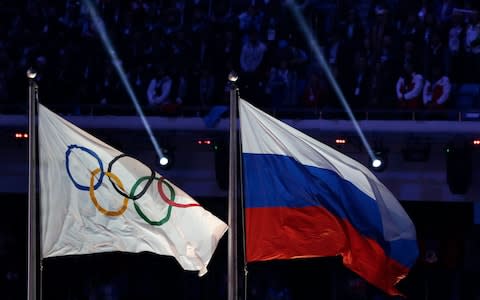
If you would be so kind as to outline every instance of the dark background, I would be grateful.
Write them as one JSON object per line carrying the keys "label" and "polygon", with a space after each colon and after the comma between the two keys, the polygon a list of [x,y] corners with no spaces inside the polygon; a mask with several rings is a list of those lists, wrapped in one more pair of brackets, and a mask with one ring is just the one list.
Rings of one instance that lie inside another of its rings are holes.
{"label": "dark background", "polygon": [[[209,266],[209,272],[199,279],[196,272],[183,271],[174,258],[147,253],[110,253],[49,258],[43,261],[43,299],[226,299],[227,285],[227,234],[222,238]],[[400,283],[399,288],[409,299],[453,299],[450,295],[457,295],[458,299],[473,299],[478,292],[477,283],[480,264],[478,257],[479,246],[478,227],[473,225],[473,207],[470,203],[420,202],[401,202],[416,226],[421,253],[418,261],[407,278]],[[314,295],[320,299],[390,299],[342,266],[340,258],[319,258],[255,263],[248,265],[248,287],[249,299],[267,299],[266,291],[287,288],[293,299],[310,299]],[[0,289],[1,299],[26,299],[27,221],[27,196],[23,194],[2,194],[1,198],[4,215],[0,221]],[[199,198],[199,203],[223,220],[227,219],[227,198]],[[429,265],[424,259],[425,249],[435,251],[439,261]],[[239,270],[243,270],[241,258]],[[243,273],[238,277],[243,281]]]}

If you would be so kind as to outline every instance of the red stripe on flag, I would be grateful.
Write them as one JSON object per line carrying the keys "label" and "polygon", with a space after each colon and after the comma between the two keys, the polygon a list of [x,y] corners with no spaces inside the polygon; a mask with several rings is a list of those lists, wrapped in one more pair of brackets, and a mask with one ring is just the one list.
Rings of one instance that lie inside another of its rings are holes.
{"label": "red stripe on flag", "polygon": [[380,245],[375,241],[360,234],[348,221],[337,218],[327,210],[321,207],[287,208],[246,208],[246,253],[248,262],[312,257],[334,256],[341,255],[345,266],[358,274],[367,281],[391,295],[400,295],[394,285],[408,274],[409,269],[388,257]]}

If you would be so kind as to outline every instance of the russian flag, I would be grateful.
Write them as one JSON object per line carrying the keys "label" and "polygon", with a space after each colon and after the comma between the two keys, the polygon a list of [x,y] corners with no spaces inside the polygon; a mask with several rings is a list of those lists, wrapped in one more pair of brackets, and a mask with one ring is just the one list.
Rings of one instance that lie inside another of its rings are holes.
{"label": "russian flag", "polygon": [[246,254],[247,262],[342,255],[344,265],[375,286],[392,295],[400,295],[394,285],[408,274],[418,255],[415,227],[397,199],[368,169],[356,161],[259,110],[244,100],[240,100],[239,105],[243,163],[246,228]]}

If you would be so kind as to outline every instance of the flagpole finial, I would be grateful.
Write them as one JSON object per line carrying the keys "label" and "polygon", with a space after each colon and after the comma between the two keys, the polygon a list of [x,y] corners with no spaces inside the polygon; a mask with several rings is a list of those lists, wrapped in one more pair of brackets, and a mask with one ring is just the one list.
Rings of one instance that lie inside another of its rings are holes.
{"label": "flagpole finial", "polygon": [[31,68],[29,68],[26,73],[27,78],[31,79],[31,80],[35,79],[37,75],[37,71],[35,69]]}
{"label": "flagpole finial", "polygon": [[228,75],[228,78],[229,82],[234,83],[239,79],[237,78],[239,78],[237,73],[236,72],[232,70]]}

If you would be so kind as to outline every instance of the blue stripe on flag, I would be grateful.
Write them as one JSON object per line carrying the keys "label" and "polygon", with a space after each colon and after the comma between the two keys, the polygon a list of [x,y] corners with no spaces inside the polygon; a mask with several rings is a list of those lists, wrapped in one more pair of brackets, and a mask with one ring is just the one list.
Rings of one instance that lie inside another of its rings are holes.
{"label": "blue stripe on flag", "polygon": [[320,206],[327,209],[339,218],[347,220],[363,235],[377,241],[389,256],[406,266],[410,267],[413,263],[410,249],[417,249],[417,244],[415,240],[398,240],[390,243],[384,240],[382,221],[379,209],[375,201],[350,182],[340,177],[336,172],[326,169],[304,165],[292,158],[284,155],[243,153],[246,208],[281,207],[300,208],[310,206]]}

